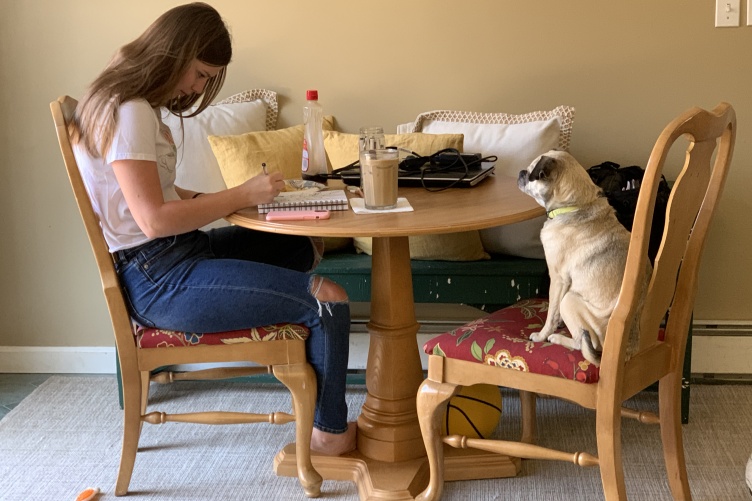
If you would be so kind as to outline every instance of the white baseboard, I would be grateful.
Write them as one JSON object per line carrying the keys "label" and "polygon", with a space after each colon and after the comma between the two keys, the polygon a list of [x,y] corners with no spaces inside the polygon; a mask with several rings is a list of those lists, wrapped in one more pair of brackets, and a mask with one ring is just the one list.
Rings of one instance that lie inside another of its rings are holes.
{"label": "white baseboard", "polygon": [[[116,357],[114,347],[7,347],[0,346],[0,373],[33,373],[72,374],[114,374],[116,370]],[[366,369],[369,341],[369,337],[366,332],[353,332],[350,339],[349,369]],[[418,341],[419,347],[430,338],[433,334],[418,334]],[[195,364],[176,366],[176,370],[192,370],[199,367]],[[427,369],[427,356],[420,350],[423,369]],[[203,364],[200,368],[208,368],[211,364]],[[242,366],[247,364],[238,363],[233,365]]]}
{"label": "white baseboard", "polygon": [[46,347],[30,347],[0,346],[0,373],[50,373],[111,374],[116,372],[116,356],[114,347],[62,347],[58,346]]}
{"label": "white baseboard", "polygon": [[[16,347],[0,346],[0,373],[50,373],[111,374],[116,372],[115,347]],[[692,374],[752,374],[752,338],[738,337],[713,337],[697,336],[693,338],[692,361]],[[365,369],[367,360],[369,337],[366,332],[357,332],[353,331],[350,341],[350,357],[348,367],[352,369]],[[419,347],[437,333],[426,333],[420,332],[417,341]],[[424,371],[428,360],[421,348],[419,351]]]}
{"label": "white baseboard", "polygon": [[695,320],[693,324],[691,371],[694,375],[752,375],[752,324],[748,321]]}
{"label": "white baseboard", "polygon": [[[116,372],[115,347],[32,347],[0,346],[0,373],[72,373],[111,374]],[[719,323],[697,322],[693,330],[692,374],[722,374],[752,375],[752,329],[747,322],[739,326]],[[445,305],[417,305],[416,312],[421,326],[417,341],[419,347],[433,336],[465,322],[470,319],[482,316],[483,312],[467,307],[451,310]],[[348,367],[352,369],[366,369],[369,341],[366,326],[368,318],[366,303],[353,303],[353,320],[350,343],[350,357]],[[426,369],[427,357],[419,348],[423,368]]]}
{"label": "white baseboard", "polygon": [[691,372],[698,375],[711,374],[720,375],[725,374],[752,375],[752,337],[738,336],[692,336],[692,357]]}
{"label": "white baseboard", "polygon": [[[114,347],[28,347],[0,346],[0,373],[93,373],[111,374],[116,372],[116,356]],[[417,341],[419,348],[434,335],[455,327],[485,314],[482,310],[463,305],[417,304],[416,309],[416,316],[421,325]],[[366,326],[369,316],[369,303],[352,302],[351,306],[352,324],[348,369],[366,369],[369,341]],[[427,356],[419,349],[424,370],[427,368]],[[193,366],[178,366],[178,369],[188,369]],[[207,368],[205,363],[201,368]]]}

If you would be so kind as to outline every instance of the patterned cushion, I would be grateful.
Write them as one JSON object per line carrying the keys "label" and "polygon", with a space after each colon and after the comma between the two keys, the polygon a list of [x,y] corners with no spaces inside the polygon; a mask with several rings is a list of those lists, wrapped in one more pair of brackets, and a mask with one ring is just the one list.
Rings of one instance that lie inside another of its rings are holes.
{"label": "patterned cushion", "polygon": [[[583,358],[581,351],[548,342],[534,342],[529,339],[530,334],[540,330],[545,322],[549,302],[545,299],[527,299],[495,312],[488,316],[464,325],[452,331],[440,335],[427,342],[423,348],[426,353],[451,358],[522,371],[560,377],[586,383],[596,383],[599,378],[599,368]],[[567,328],[561,328],[555,332],[569,335]],[[662,338],[662,330],[657,337]]]}
{"label": "patterned cushion", "polygon": [[262,341],[285,340],[306,340],[310,333],[304,325],[283,323],[247,329],[215,333],[195,333],[174,331],[135,325],[135,332],[138,348],[155,348],[185,346],[232,344]]}

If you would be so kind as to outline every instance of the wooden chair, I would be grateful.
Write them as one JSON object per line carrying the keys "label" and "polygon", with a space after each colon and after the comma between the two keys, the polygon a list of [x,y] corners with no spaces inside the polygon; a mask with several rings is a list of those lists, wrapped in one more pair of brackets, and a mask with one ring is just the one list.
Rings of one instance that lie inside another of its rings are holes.
{"label": "wooden chair", "polygon": [[[227,333],[197,335],[156,329],[136,328],[130,318],[110,253],[80,174],[70,141],[68,126],[78,102],[64,95],[50,105],[59,143],[70,182],[97,264],[114,332],[122,379],[124,422],[122,452],[115,494],[121,496],[127,493],[134,466],[142,423],[186,422],[208,424],[274,423],[281,424],[295,421],[296,431],[295,435],[298,478],[307,496],[319,497],[322,478],[312,466],[310,448],[316,392],[316,376],[306,359],[305,346],[308,331],[305,327],[293,324],[283,324]],[[165,382],[187,379],[220,379],[260,373],[272,372],[292,393],[293,415],[283,412],[264,414],[233,412],[200,412],[180,414],[167,414],[155,411],[146,413],[150,381]],[[184,364],[220,363],[255,362],[259,367],[223,367],[200,370],[192,374],[177,372],[162,372],[152,375],[156,368]],[[244,337],[246,342],[221,343],[228,337],[236,341]],[[154,344],[153,338],[162,340]]]}
{"label": "wooden chair", "polygon": [[[534,300],[526,301],[428,341],[424,349],[429,354],[428,377],[418,390],[417,407],[430,467],[430,483],[417,500],[437,500],[442,494],[444,447],[473,448],[514,457],[571,461],[581,466],[599,466],[606,500],[627,499],[621,453],[621,417],[631,417],[643,423],[659,424],[670,489],[675,499],[691,500],[682,440],[680,401],[683,360],[695,297],[700,260],[708,229],[723,188],[732,155],[736,130],[735,110],[727,103],[720,103],[711,113],[695,107],[677,117],[661,133],[650,155],[637,206],[623,285],[608,327],[600,368],[586,362],[579,353],[548,343],[531,343],[527,338],[532,331],[539,330],[545,315],[546,303]],[[482,383],[521,390],[522,430],[520,441],[489,440],[459,436],[440,436],[441,422],[448,400],[462,387]],[[597,456],[582,452],[562,452],[534,445],[535,427],[535,393],[565,399],[595,411]],[[630,330],[638,309],[638,293],[646,272],[648,239],[658,184],[671,146],[683,135],[689,140],[685,163],[671,191],[662,241],[639,320],[641,333],[639,351],[626,361],[625,352]],[[658,381],[659,415],[622,408],[621,403]],[[532,355],[548,349],[546,357]],[[568,362],[552,363],[559,356]]]}

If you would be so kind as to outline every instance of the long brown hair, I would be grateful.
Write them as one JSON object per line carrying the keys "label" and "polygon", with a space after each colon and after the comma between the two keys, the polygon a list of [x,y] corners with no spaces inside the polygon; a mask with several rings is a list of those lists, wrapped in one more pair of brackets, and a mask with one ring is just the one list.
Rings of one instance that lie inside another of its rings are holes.
{"label": "long brown hair", "polygon": [[[165,107],[171,112],[178,115],[189,109],[201,98],[200,104],[190,116],[197,114],[207,107],[218,94],[224,82],[227,67],[232,57],[231,39],[227,27],[218,12],[212,7],[204,3],[197,2],[176,7],[164,13],[146,29],[141,36],[119,49],[103,72],[93,81],[77,107],[71,130],[74,141],[81,143],[92,157],[104,157],[111,145],[118,119],[118,111],[121,104],[137,98],[145,99],[153,107]],[[207,81],[202,95],[194,94],[175,97],[174,92],[180,80],[195,59],[213,66],[221,66],[221,71]]]}

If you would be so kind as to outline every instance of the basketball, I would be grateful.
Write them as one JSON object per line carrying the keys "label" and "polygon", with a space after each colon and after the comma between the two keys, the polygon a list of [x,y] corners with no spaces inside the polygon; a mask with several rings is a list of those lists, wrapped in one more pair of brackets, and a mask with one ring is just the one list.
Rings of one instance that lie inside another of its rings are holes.
{"label": "basketball", "polygon": [[449,400],[445,418],[442,423],[442,435],[462,435],[471,438],[488,438],[495,429],[500,419],[502,410],[502,402],[500,390],[497,386],[485,384],[478,384],[470,386],[462,387],[460,391]]}

